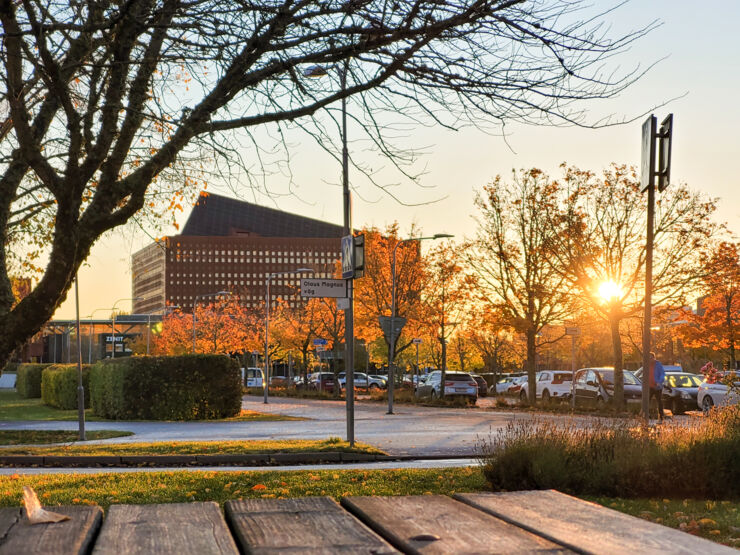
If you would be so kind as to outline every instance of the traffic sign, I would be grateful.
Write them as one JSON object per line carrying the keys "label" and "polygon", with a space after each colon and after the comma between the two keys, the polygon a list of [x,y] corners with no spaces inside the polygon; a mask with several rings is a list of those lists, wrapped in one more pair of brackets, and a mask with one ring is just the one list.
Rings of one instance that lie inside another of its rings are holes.
{"label": "traffic sign", "polygon": [[337,298],[337,309],[340,310],[348,310],[350,306],[349,305],[349,298],[343,297],[339,298]]}
{"label": "traffic sign", "polygon": [[566,335],[573,336],[580,336],[581,332],[580,328],[576,327],[571,327],[565,326],[565,331]]}
{"label": "traffic sign", "polygon": [[306,297],[327,297],[334,298],[347,297],[347,282],[343,279],[329,279],[301,278],[301,296]]}
{"label": "traffic sign", "polygon": [[325,345],[329,342],[326,339],[322,338],[316,338],[314,339],[313,340],[313,345]]}
{"label": "traffic sign", "polygon": [[352,235],[341,237],[341,257],[342,277],[345,279],[350,279],[354,277],[354,239]]}
{"label": "traffic sign", "polygon": [[422,344],[423,342],[424,341],[420,338],[414,338],[413,340],[412,338],[412,343],[415,344]]}
{"label": "traffic sign", "polygon": [[[400,336],[402,330],[406,322],[405,318],[398,316],[393,317],[387,316],[379,316],[379,323],[386,339],[390,343],[394,343],[396,339]],[[393,330],[391,330],[391,325],[393,321]]]}
{"label": "traffic sign", "polygon": [[641,191],[644,192],[650,187],[654,186],[655,180],[655,142],[657,121],[655,115],[650,115],[643,124],[642,129],[641,162],[641,170],[640,177]]}

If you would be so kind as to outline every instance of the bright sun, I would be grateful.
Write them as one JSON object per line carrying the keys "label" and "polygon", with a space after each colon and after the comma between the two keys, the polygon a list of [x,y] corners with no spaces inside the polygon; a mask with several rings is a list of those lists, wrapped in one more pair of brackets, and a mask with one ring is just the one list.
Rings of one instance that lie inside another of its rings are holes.
{"label": "bright sun", "polygon": [[614,299],[618,298],[622,296],[622,290],[620,285],[610,280],[602,283],[599,287],[598,292],[600,297],[606,301],[610,301]]}

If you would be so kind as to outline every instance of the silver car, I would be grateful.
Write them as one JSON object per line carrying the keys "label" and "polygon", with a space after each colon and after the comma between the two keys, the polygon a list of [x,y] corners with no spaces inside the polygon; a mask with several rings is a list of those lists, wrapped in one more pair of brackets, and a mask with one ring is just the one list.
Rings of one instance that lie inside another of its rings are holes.
{"label": "silver car", "polygon": [[[478,392],[478,384],[470,374],[459,372],[446,372],[445,377],[445,397],[458,396],[464,396],[474,402],[477,402]],[[429,397],[434,400],[440,397],[441,393],[441,371],[434,371],[427,375],[421,377],[416,392],[416,397],[421,398]]]}

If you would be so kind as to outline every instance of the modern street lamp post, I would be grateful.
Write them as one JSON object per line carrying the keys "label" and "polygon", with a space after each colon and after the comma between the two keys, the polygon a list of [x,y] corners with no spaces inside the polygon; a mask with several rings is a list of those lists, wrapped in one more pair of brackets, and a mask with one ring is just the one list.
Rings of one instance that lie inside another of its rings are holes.
{"label": "modern street lamp post", "polygon": [[196,316],[195,314],[198,300],[202,298],[223,296],[224,295],[228,295],[230,291],[218,291],[220,292],[197,295],[194,299],[192,310],[192,354],[195,354],[196,350]]}
{"label": "modern street lamp post", "polygon": [[264,404],[268,404],[269,384],[269,322],[270,300],[270,283],[272,278],[283,275],[288,275],[302,273],[314,273],[314,270],[309,268],[299,268],[295,270],[271,273],[267,275],[266,281],[265,312],[265,334],[264,357],[264,365],[263,388]]}
{"label": "modern street lamp post", "polygon": [[436,234],[432,236],[402,239],[398,241],[394,247],[393,251],[391,272],[392,276],[391,309],[391,321],[389,337],[389,348],[388,369],[389,373],[388,396],[388,414],[393,414],[394,378],[395,376],[393,363],[395,354],[395,339],[396,297],[396,268],[397,250],[400,245],[407,242],[416,241],[441,239],[454,237],[454,235],[448,234]]}
{"label": "modern street lamp post", "polygon": [[115,358],[116,345],[115,340],[115,309],[117,304],[122,301],[129,301],[142,300],[139,296],[131,298],[122,298],[115,301],[111,310],[112,314],[111,320],[112,332],[111,338],[112,348],[111,358]]}

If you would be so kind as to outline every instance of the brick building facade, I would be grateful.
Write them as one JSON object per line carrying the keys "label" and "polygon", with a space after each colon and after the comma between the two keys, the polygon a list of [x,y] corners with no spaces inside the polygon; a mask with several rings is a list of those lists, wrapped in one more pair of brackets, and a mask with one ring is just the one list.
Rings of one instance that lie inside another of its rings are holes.
{"label": "brick building facade", "polygon": [[[316,220],[212,194],[202,194],[184,227],[181,235],[166,237],[138,251],[132,257],[133,307],[134,313],[151,313],[165,310],[165,306],[178,306],[190,312],[197,297],[226,290],[238,294],[247,305],[258,306],[264,301],[266,277],[271,273],[289,271],[304,267],[313,269],[315,277],[333,277],[340,250],[341,227]],[[271,299],[282,298],[293,306],[300,301],[299,275],[274,277],[271,281]]]}

